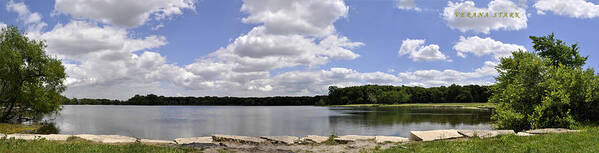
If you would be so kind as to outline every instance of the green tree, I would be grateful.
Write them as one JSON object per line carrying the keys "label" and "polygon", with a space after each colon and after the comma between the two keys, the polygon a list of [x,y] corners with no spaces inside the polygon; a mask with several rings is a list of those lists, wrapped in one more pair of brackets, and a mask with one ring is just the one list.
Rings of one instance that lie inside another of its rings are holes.
{"label": "green tree", "polygon": [[488,101],[497,103],[496,113],[492,117],[500,128],[514,129],[518,131],[522,130],[549,127],[570,127],[580,122],[596,120],[597,107],[599,95],[598,90],[599,80],[592,69],[583,70],[583,66],[587,58],[579,55],[576,45],[568,46],[560,40],[553,39],[554,34],[543,37],[530,37],[533,41],[536,52],[517,51],[512,53],[513,57],[503,58],[497,68],[499,75],[496,79],[497,83],[490,89],[493,93]]}
{"label": "green tree", "polygon": [[579,54],[578,49],[579,49],[578,44],[574,44],[570,46],[568,46],[561,40],[554,38],[554,33],[546,36],[539,37],[533,36],[528,37],[533,41],[533,47],[538,54],[540,56],[550,61],[551,65],[557,66],[560,64],[570,67],[574,68],[583,66],[588,57],[584,57]]}
{"label": "green tree", "polygon": [[46,55],[44,49],[47,46],[41,41],[31,40],[23,35],[16,27],[11,26],[0,30],[0,97],[1,111],[0,122],[18,121],[34,119],[46,113],[51,113],[59,110],[62,102],[66,100],[61,94],[65,89],[63,82],[66,76],[61,61]]}
{"label": "green tree", "polygon": [[410,98],[410,95],[409,95],[403,90],[398,91],[394,90],[390,91],[386,91],[381,93],[378,98],[380,103],[389,104],[395,104],[408,102]]}

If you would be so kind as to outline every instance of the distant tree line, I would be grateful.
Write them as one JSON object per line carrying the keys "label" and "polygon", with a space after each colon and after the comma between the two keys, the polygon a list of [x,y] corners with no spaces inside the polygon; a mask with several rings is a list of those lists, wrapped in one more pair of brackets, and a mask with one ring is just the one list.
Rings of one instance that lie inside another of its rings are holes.
{"label": "distant tree line", "polygon": [[152,94],[143,96],[137,95],[125,101],[120,100],[100,99],[81,99],[73,98],[64,104],[96,105],[315,105],[319,103],[321,104],[325,104],[326,96],[307,96],[285,97],[281,96],[277,97],[217,97],[213,96],[197,97],[171,97],[159,96]]}
{"label": "distant tree line", "polygon": [[470,85],[462,86],[454,84],[448,87],[443,86],[426,88],[422,87],[396,86],[390,86],[370,85],[358,86],[343,88],[338,88],[334,86],[329,87],[329,93],[327,101],[327,104],[335,105],[350,104],[387,104],[410,103],[447,103],[458,102],[462,103],[477,102],[486,102],[490,96],[488,90],[489,86]]}
{"label": "distant tree line", "polygon": [[461,102],[486,102],[490,95],[488,92],[488,86],[470,85],[464,86],[456,85],[426,88],[420,87],[398,86],[363,85],[359,86],[340,88],[333,86],[329,87],[329,95],[305,96],[253,97],[217,97],[213,96],[197,97],[168,97],[151,94],[143,96],[138,94],[127,100],[93,99],[86,98],[82,99],[73,98],[66,101],[64,104],[78,105],[332,105],[355,104],[386,104],[409,103],[438,103]]}

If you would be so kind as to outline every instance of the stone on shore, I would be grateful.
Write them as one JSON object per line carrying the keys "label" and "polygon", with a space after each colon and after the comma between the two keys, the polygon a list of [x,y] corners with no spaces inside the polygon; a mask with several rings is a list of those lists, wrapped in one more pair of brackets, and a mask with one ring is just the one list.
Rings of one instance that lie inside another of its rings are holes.
{"label": "stone on shore", "polygon": [[174,141],[162,140],[145,139],[140,139],[140,143],[147,144],[172,144],[176,143]]}
{"label": "stone on shore", "polygon": [[56,134],[50,134],[48,135],[39,135],[39,137],[44,138],[47,140],[58,141],[67,141],[68,138],[74,136],[72,135]]}
{"label": "stone on shore", "polygon": [[359,141],[373,140],[376,138],[373,136],[368,136],[352,135],[344,135],[346,136],[341,136],[333,139],[338,142],[345,143]]}
{"label": "stone on shore", "polygon": [[178,138],[173,140],[178,144],[191,144],[195,143],[198,144],[202,144],[213,143],[213,141],[212,137],[193,137],[189,138]]}
{"label": "stone on shore", "polygon": [[298,142],[299,140],[299,138],[294,136],[261,136],[260,138],[268,140],[272,142],[273,143],[280,143],[290,145]]}
{"label": "stone on shore", "polygon": [[515,136],[529,136],[534,135],[529,133],[523,132],[519,132],[515,134],[517,135]]}
{"label": "stone on shore", "polygon": [[299,140],[306,143],[322,143],[328,140],[329,137],[314,135],[309,135],[304,137],[303,137]]}
{"label": "stone on shore", "polygon": [[220,135],[216,134],[218,135],[212,135],[212,139],[219,142],[224,141],[234,142],[248,144],[256,144],[263,143],[267,140],[254,137],[245,136],[227,135]]}
{"label": "stone on shore", "polygon": [[40,137],[39,135],[35,134],[10,134],[6,135],[7,140],[8,139],[12,138],[17,139],[28,140],[32,140],[39,139]]}
{"label": "stone on shore", "polygon": [[450,139],[463,137],[463,135],[459,134],[457,130],[433,130],[429,131],[411,131],[411,138],[412,140],[421,141],[432,141],[437,140]]}
{"label": "stone on shore", "polygon": [[544,134],[555,133],[559,133],[576,132],[580,132],[580,130],[573,130],[562,128],[543,128],[545,129],[540,129],[530,130],[526,131],[526,133],[535,134]]}
{"label": "stone on shore", "polygon": [[87,140],[95,142],[106,143],[133,143],[137,141],[137,139],[132,137],[123,136],[117,135],[96,135],[84,134],[80,134],[78,135],[73,135],[75,136],[85,140]]}
{"label": "stone on shore", "polygon": [[476,136],[480,138],[486,138],[495,137],[499,135],[515,134],[516,133],[512,130],[458,130],[458,134],[459,133],[467,137],[472,137]]}
{"label": "stone on shore", "polygon": [[375,139],[376,143],[384,143],[389,142],[393,143],[408,142],[409,140],[408,138],[392,136],[375,136]]}

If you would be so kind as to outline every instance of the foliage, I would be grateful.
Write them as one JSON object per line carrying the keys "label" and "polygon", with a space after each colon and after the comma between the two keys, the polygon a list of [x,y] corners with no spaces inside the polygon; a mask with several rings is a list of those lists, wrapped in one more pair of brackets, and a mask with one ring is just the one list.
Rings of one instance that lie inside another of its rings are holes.
{"label": "foliage", "polygon": [[0,122],[28,120],[38,117],[42,114],[55,112],[60,109],[61,102],[65,99],[60,95],[65,89],[63,82],[66,76],[60,60],[47,56],[44,50],[46,46],[42,41],[31,40],[23,35],[16,27],[12,27],[3,28],[0,32],[0,103],[2,110],[0,117]]}
{"label": "foliage", "polygon": [[29,131],[34,131],[40,128],[42,126],[39,124],[30,124],[32,125],[18,124],[0,123],[0,133],[5,134],[22,133],[26,133]]}
{"label": "foliage", "polygon": [[487,86],[471,85],[462,86],[454,84],[448,87],[443,86],[426,88],[420,87],[398,86],[391,86],[369,85],[340,88],[333,86],[329,87],[328,104],[333,105],[360,104],[386,104],[409,103],[433,103],[468,102],[487,102],[488,97],[490,96]]}
{"label": "foliage", "polygon": [[[497,104],[497,109],[492,118],[498,121],[496,125],[500,128],[513,129],[517,131],[528,129],[532,129],[548,127],[570,127],[581,122],[595,121],[599,118],[592,114],[597,114],[599,106],[598,99],[599,78],[594,73],[592,69],[583,70],[583,66],[587,57],[581,57],[578,52],[576,44],[569,47],[564,44],[561,40],[555,40],[553,34],[545,37],[532,37],[536,53],[521,51],[513,52],[511,57],[501,59],[501,63],[496,67],[500,75],[496,78],[497,82],[492,88],[493,94],[489,101]],[[570,58],[565,58],[564,56],[555,54],[566,54]]]}
{"label": "foliage", "polygon": [[498,137],[481,139],[473,139],[450,141],[436,141],[411,143],[395,146],[385,150],[381,151],[381,153],[397,153],[408,152],[431,153],[473,152],[496,153],[519,153],[542,152],[578,153],[585,152],[599,152],[599,127],[592,127],[581,132],[527,136],[526,137],[511,135],[507,135]]}
{"label": "foliage", "polygon": [[530,38],[533,42],[533,48],[537,51],[539,56],[546,58],[552,65],[556,66],[562,64],[566,66],[574,68],[583,66],[588,57],[582,57],[578,52],[578,48],[579,50],[578,44],[574,44],[570,46],[568,46],[561,40],[553,38],[556,35],[552,34],[545,36],[540,37],[530,36]]}

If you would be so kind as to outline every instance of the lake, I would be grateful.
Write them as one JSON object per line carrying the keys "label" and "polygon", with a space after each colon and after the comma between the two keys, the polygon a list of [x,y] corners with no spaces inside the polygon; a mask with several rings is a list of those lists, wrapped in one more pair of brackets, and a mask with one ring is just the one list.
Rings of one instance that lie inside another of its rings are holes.
{"label": "lake", "polygon": [[273,135],[282,135],[303,136],[312,134],[319,135],[329,135],[333,133],[339,135],[385,135],[409,137],[409,132],[415,130],[454,129],[490,129],[490,111],[466,109],[442,109],[399,107],[362,108],[348,107],[291,106],[133,106],[111,105],[64,105],[63,110],[57,115],[50,117],[63,134],[115,134],[142,138],[170,140],[183,137],[209,136],[213,134],[224,134],[254,136]]}

